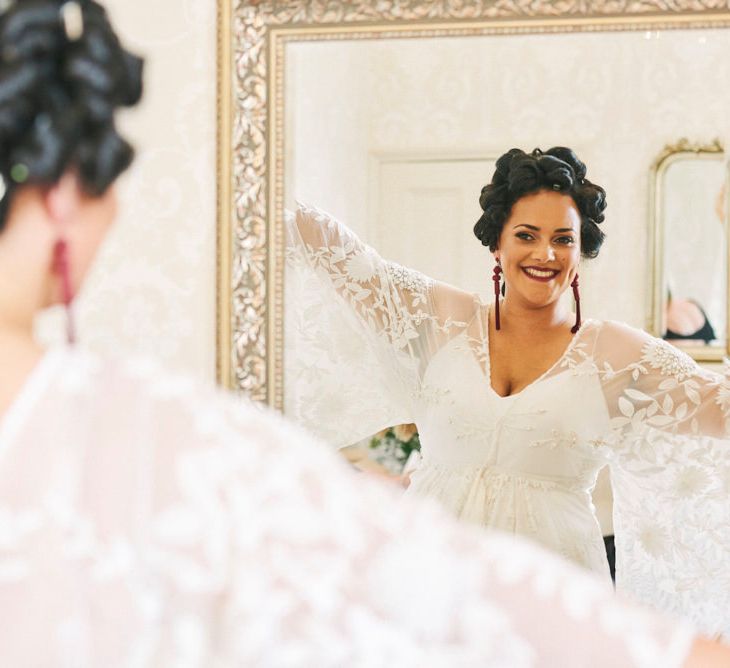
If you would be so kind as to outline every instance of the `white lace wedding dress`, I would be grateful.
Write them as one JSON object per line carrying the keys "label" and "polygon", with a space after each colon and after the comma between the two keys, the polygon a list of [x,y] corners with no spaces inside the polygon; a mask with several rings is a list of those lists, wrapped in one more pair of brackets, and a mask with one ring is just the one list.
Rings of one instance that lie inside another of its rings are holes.
{"label": "white lace wedding dress", "polygon": [[331,216],[304,205],[287,217],[286,413],[335,446],[345,446],[390,425],[415,422],[419,430],[423,458],[407,494],[431,496],[460,518],[528,537],[608,579],[607,557],[590,497],[599,469],[609,464],[614,488],[618,586],[657,608],[690,618],[707,632],[730,634],[730,446],[727,440],[730,403],[730,382],[703,370],[673,346],[616,322],[586,321],[560,359],[540,378],[513,396],[501,397],[491,388],[487,318],[488,308],[479,299],[383,259]]}
{"label": "white lace wedding dress", "polygon": [[529,546],[458,525],[429,504],[409,502],[399,506],[388,490],[354,476],[336,456],[274,416],[167,375],[146,361],[107,362],[88,354],[62,349],[46,354],[0,423],[0,642],[3,665],[68,667],[165,666],[212,668],[218,666],[489,667],[680,667],[692,640],[692,630],[616,600],[608,586]]}

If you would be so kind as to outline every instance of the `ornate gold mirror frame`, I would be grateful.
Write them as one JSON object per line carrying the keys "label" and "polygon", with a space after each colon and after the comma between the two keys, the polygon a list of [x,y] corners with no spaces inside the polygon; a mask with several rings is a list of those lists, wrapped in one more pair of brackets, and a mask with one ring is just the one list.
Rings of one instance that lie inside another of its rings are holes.
{"label": "ornate gold mirror frame", "polygon": [[280,409],[283,403],[283,228],[283,100],[285,45],[293,41],[482,35],[730,27],[730,6],[726,0],[589,0],[579,2],[544,0],[522,3],[511,0],[403,0],[399,2],[371,2],[355,0],[275,1],[218,0],[218,249],[217,374],[220,384]]}
{"label": "ornate gold mirror frame", "polygon": [[[676,162],[689,159],[702,160],[720,160],[725,152],[719,138],[708,144],[693,143],[683,138],[678,143],[666,146],[651,166],[651,184],[649,208],[650,242],[651,255],[649,281],[649,292],[650,308],[647,329],[653,336],[662,337],[667,328],[664,310],[666,285],[664,211],[662,183],[668,169]],[[682,345],[682,350],[699,362],[721,362],[730,352],[730,336],[727,336],[725,346]],[[727,286],[726,320],[730,315],[730,279]],[[727,262],[730,269],[730,238],[728,238],[726,252]],[[727,231],[727,216],[723,223]]]}

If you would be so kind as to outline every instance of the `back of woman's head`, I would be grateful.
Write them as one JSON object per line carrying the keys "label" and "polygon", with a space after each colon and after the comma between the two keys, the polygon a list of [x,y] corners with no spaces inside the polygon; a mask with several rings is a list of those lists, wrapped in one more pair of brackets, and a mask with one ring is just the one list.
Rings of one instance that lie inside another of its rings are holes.
{"label": "back of woman's head", "polygon": [[10,201],[16,188],[25,184],[50,185],[58,181],[67,169],[75,170],[82,188],[90,195],[101,195],[132,161],[133,149],[116,131],[114,116],[117,107],[134,105],[141,97],[142,60],[123,49],[108,20],[105,10],[93,0],[6,0],[7,9],[0,14],[0,172],[6,189],[0,204],[0,231],[5,224]]}
{"label": "back of woman's head", "polygon": [[482,189],[479,201],[483,213],[474,228],[474,233],[481,242],[493,251],[497,248],[501,232],[510,215],[513,205],[521,198],[542,190],[549,190],[563,193],[572,196],[581,217],[581,254],[590,258],[597,256],[605,236],[598,226],[604,219],[603,211],[606,207],[606,198],[604,189],[586,179],[586,167],[571,149],[563,147],[554,147],[543,153],[539,148],[528,154],[520,149],[513,148],[498,159],[492,181]]}

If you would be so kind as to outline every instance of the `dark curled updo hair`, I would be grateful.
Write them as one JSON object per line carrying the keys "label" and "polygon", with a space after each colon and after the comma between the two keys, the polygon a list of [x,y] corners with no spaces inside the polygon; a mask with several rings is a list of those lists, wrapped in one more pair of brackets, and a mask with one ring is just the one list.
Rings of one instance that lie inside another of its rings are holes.
{"label": "dark curled updo hair", "polygon": [[142,60],[123,49],[108,20],[105,10],[93,0],[79,0],[73,4],[75,24],[70,24],[65,0],[5,0],[0,6],[9,7],[0,13],[0,173],[6,189],[0,203],[0,231],[5,225],[9,206],[14,192],[22,184],[50,185],[57,182],[70,167],[76,170],[82,187],[89,195],[99,196],[132,161],[133,149],[116,131],[114,117],[117,107],[134,105],[141,97]]}
{"label": "dark curled updo hair", "polygon": [[493,251],[497,249],[499,237],[515,203],[524,196],[543,190],[562,192],[572,197],[581,216],[581,254],[588,259],[597,256],[605,236],[598,226],[604,219],[603,211],[607,208],[605,190],[585,179],[586,167],[571,149],[563,147],[554,147],[543,153],[539,148],[528,154],[519,149],[512,149],[498,159],[492,181],[482,189],[479,201],[483,213],[474,228],[474,233],[484,246],[488,246]]}

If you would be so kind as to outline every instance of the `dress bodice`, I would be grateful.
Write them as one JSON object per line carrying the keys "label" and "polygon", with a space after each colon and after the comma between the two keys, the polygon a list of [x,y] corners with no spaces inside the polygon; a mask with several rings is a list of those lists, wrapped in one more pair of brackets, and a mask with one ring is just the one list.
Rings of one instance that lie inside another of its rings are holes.
{"label": "dress bodice", "polygon": [[[602,550],[602,540],[589,495],[599,470],[606,462],[594,443],[608,427],[609,417],[596,375],[575,375],[556,366],[520,392],[503,398],[490,387],[488,357],[474,355],[474,344],[464,332],[450,340],[432,357],[423,375],[414,408],[421,441],[423,461],[414,475],[410,492],[436,498],[458,516],[484,525],[526,535],[600,573],[606,573],[606,560]],[[489,350],[485,340],[478,350]],[[586,535],[592,538],[587,546]]]}
{"label": "dress bodice", "polygon": [[502,397],[495,393],[462,334],[445,345],[432,359],[424,375],[417,410],[417,421],[425,459],[447,465],[487,466],[503,472],[549,480],[586,490],[592,484],[594,471],[604,462],[590,442],[606,431],[609,419],[596,376],[574,376],[566,370],[534,382],[515,395]]}

